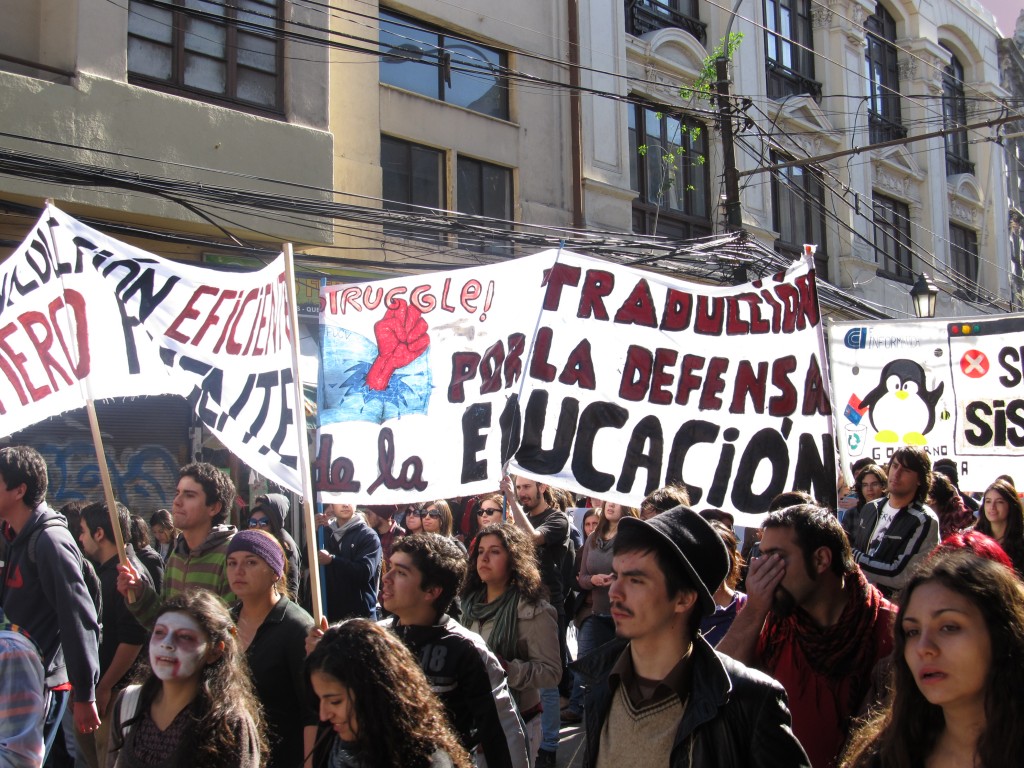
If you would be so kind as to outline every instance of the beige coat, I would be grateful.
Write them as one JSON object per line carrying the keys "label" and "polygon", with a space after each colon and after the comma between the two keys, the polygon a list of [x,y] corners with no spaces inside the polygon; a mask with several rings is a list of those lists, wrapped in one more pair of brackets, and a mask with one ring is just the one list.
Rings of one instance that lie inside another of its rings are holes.
{"label": "beige coat", "polygon": [[[517,659],[504,660],[509,686],[514,691],[521,711],[528,712],[540,702],[539,689],[553,688],[558,685],[562,675],[557,616],[554,607],[544,600],[534,604],[521,600],[518,607],[518,628]],[[487,641],[493,626],[493,620],[482,624],[474,621],[468,628],[478,633]]]}

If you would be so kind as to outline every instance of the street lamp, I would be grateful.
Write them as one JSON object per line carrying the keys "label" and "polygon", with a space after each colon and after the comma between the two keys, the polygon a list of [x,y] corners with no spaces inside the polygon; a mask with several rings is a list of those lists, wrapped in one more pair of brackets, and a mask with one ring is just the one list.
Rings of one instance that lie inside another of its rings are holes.
{"label": "street lamp", "polygon": [[913,300],[915,313],[918,318],[934,318],[938,291],[936,286],[931,280],[928,274],[921,272],[910,291],[911,296]]}

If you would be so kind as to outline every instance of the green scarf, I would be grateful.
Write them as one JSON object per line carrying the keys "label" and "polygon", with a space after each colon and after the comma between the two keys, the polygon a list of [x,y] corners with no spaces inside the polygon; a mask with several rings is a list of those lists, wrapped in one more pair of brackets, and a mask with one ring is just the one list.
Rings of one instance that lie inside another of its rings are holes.
{"label": "green scarf", "polygon": [[471,628],[477,621],[481,625],[493,620],[493,625],[487,643],[491,650],[502,660],[516,659],[518,639],[518,617],[519,591],[513,587],[508,588],[498,599],[490,603],[485,602],[486,594],[486,586],[465,597],[462,607],[465,626]]}

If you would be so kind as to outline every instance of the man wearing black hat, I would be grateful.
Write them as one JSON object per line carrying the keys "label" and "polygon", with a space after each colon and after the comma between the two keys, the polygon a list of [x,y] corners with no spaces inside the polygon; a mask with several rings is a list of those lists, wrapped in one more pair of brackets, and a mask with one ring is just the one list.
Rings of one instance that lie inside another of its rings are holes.
{"label": "man wearing black hat", "polygon": [[618,638],[573,665],[590,685],[585,702],[587,768],[628,765],[653,766],[786,766],[792,768],[810,766],[806,754],[793,734],[784,690],[768,677],[716,653],[696,631],[701,619],[714,611],[713,593],[728,573],[729,559],[725,546],[710,524],[689,508],[680,506],[647,521],[625,517],[620,523],[613,550],[613,580],[609,596]]}

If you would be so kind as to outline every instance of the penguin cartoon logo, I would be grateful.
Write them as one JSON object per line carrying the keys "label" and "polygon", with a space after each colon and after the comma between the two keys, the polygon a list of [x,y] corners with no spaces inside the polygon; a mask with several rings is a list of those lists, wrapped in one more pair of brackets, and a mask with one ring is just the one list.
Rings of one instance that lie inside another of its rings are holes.
{"label": "penguin cartoon logo", "polygon": [[909,445],[924,445],[928,443],[924,436],[933,428],[935,421],[935,408],[944,388],[944,382],[929,392],[927,385],[925,371],[917,362],[905,359],[897,359],[886,364],[881,372],[879,383],[861,402],[861,408],[867,407],[872,428],[876,431],[875,440],[882,443],[897,443],[902,438],[903,443]]}

